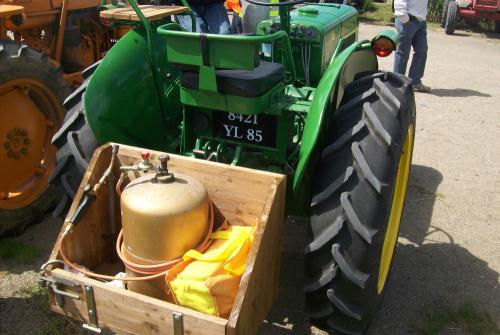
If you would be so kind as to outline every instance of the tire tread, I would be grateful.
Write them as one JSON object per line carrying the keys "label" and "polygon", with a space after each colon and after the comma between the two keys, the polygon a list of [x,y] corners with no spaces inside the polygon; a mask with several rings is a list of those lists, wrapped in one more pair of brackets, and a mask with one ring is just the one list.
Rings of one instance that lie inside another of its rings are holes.
{"label": "tire tread", "polygon": [[330,132],[328,142],[320,152],[320,159],[311,198],[311,238],[305,249],[306,261],[306,277],[305,281],[306,311],[313,324],[330,331],[336,331],[342,334],[362,334],[373,317],[380,298],[375,287],[378,276],[378,258],[380,253],[395,175],[403,141],[409,124],[414,121],[415,105],[411,81],[404,76],[380,71],[375,73],[364,73],[357,76],[351,84],[347,85],[341,105],[328,122]]}
{"label": "tire tread", "polygon": [[87,168],[93,152],[97,147],[98,143],[86,120],[83,103],[85,95],[86,89],[98,64],[97,63],[84,70],[84,83],[71,95],[66,100],[64,104],[68,111],[63,125],[57,133],[52,137],[52,142],[57,148],[57,163],[56,168],[50,177],[50,182],[56,187],[62,190],[63,196],[59,206],[53,211],[53,216],[57,217],[65,214],[71,201],[75,196],[82,178]]}

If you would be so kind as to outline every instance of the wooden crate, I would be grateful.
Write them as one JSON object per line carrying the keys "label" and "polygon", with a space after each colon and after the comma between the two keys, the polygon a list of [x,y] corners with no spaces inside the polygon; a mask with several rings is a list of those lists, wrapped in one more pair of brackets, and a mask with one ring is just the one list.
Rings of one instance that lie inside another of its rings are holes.
{"label": "wooden crate", "polygon": [[[102,282],[58,268],[50,269],[44,276],[57,283],[49,287],[49,302],[51,310],[88,324],[94,320],[88,316],[94,299],[94,307],[98,328],[108,328],[121,334],[201,334],[205,335],[220,334],[255,334],[278,294],[282,231],[286,186],[286,177],[282,175],[178,156],[170,154],[169,170],[197,177],[205,185],[218,213],[235,225],[258,225],[254,241],[233,307],[228,319],[207,315],[163,301],[122,289],[112,287]],[[96,201],[92,204],[87,213],[66,238],[65,249],[67,256],[74,262],[92,269],[112,273],[119,264],[114,257],[114,241],[111,235],[110,219],[113,208],[118,230],[120,226],[119,202],[113,191],[104,185],[99,191]],[[95,184],[109,164],[112,150],[108,144],[99,148],[95,153],[83,178],[82,185]],[[120,145],[118,159],[122,164],[129,165],[137,162],[140,156],[141,149]],[[62,233],[82,197],[82,190],[80,187],[53,249],[50,260],[60,259],[59,252]],[[53,287],[74,295],[74,299],[54,292]],[[151,151],[152,160],[157,161],[159,152]],[[91,291],[90,299],[85,290],[88,286]],[[182,318],[182,322],[174,322],[174,317]],[[117,165],[114,176],[118,176]],[[62,308],[56,301],[63,302]]]}

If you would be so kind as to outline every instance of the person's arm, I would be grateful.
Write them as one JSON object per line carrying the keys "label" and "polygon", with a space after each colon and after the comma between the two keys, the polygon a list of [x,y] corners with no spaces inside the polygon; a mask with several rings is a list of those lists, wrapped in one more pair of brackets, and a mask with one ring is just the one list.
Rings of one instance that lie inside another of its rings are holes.
{"label": "person's arm", "polygon": [[409,0],[394,0],[394,12],[396,17],[403,23],[407,23],[409,20],[409,15],[407,9],[407,4]]}

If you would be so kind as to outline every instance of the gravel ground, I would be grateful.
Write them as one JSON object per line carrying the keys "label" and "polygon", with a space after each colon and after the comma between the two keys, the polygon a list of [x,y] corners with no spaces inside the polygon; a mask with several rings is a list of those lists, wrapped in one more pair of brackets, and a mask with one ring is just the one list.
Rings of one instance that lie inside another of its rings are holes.
{"label": "gravel ground", "polygon": [[[432,94],[417,94],[417,131],[410,186],[391,280],[383,305],[367,334],[415,334],[415,328],[425,315],[445,305],[458,306],[467,301],[487,312],[500,325],[500,177],[500,36],[491,36],[459,31],[453,36],[446,36],[442,30],[429,31],[429,57],[424,82],[434,88]],[[20,238],[40,247],[43,255],[33,264],[17,265],[0,259],[0,334],[75,334],[78,328],[70,322],[46,313],[44,295],[35,294],[36,274],[32,269],[38,269],[49,253],[61,224],[50,217],[43,222],[30,228]],[[302,269],[305,225],[289,220],[286,224],[280,296],[259,334],[326,334],[309,326],[303,316]],[[362,23],[360,38],[369,38],[384,28]],[[391,70],[393,60],[392,57],[381,61],[381,68]],[[450,330],[445,334],[467,334],[462,329]]]}

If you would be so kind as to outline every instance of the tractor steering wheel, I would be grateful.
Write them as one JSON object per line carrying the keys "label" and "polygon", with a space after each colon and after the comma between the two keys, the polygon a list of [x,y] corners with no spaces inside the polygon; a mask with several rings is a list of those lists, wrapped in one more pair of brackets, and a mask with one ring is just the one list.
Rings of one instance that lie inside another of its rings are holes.
{"label": "tractor steering wheel", "polygon": [[293,0],[289,1],[289,0],[277,2],[269,3],[271,2],[263,2],[252,0],[244,0],[252,4],[263,6],[269,6],[267,7],[276,6],[291,6],[297,4],[303,3],[306,1],[304,0]]}

